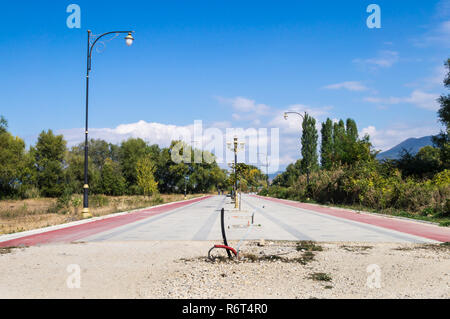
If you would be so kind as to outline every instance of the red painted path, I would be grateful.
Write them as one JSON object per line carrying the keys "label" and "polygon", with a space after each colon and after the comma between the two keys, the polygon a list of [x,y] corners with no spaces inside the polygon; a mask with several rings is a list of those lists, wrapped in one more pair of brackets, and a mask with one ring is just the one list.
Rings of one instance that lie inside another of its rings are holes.
{"label": "red painted path", "polygon": [[66,243],[75,241],[84,238],[88,236],[118,227],[153,216],[157,215],[185,206],[210,198],[210,196],[203,197],[185,201],[172,203],[162,206],[154,207],[127,214],[112,217],[54,230],[26,236],[13,239],[6,241],[0,242],[0,247],[29,246],[52,243]]}
{"label": "red painted path", "polygon": [[287,200],[280,199],[255,195],[251,195],[254,197],[290,206],[304,209],[328,215],[372,225],[397,231],[442,242],[450,242],[450,228],[446,227],[441,227],[424,223],[417,222],[366,214],[361,214],[351,211],[341,209],[337,210],[332,208]]}

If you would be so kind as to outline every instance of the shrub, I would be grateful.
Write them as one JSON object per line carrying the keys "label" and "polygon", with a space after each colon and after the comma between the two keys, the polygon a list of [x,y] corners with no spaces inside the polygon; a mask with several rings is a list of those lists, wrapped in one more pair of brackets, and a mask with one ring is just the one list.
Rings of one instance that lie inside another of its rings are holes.
{"label": "shrub", "polygon": [[263,190],[262,194],[285,199],[304,201],[311,199],[324,204],[358,204],[372,209],[383,210],[392,208],[420,215],[450,216],[450,170],[445,170],[437,174],[430,180],[419,180],[411,177],[403,178],[398,170],[394,168],[386,170],[384,165],[373,162],[357,163],[353,166],[344,166],[336,167],[331,170],[320,170],[311,173],[309,186],[305,175],[300,175],[290,188],[274,185],[267,190]]}
{"label": "shrub", "polygon": [[109,203],[109,199],[107,196],[103,195],[91,195],[93,196],[89,196],[89,203],[91,207],[95,208],[107,206]]}

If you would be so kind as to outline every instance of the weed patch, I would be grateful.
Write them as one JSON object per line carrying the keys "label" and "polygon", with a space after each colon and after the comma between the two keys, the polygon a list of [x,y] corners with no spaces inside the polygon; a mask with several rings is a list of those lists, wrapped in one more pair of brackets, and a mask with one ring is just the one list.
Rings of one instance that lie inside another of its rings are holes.
{"label": "weed patch", "polygon": [[318,245],[313,241],[301,241],[297,243],[296,250],[299,251],[323,251],[323,247],[319,245]]}
{"label": "weed patch", "polygon": [[331,276],[325,273],[313,273],[308,276],[308,279],[311,279],[315,281],[323,281],[330,282],[332,280]]}
{"label": "weed patch", "polygon": [[345,250],[352,252],[356,252],[365,251],[373,248],[373,246],[351,246],[343,245],[339,247]]}
{"label": "weed patch", "polygon": [[9,246],[11,247],[0,247],[0,255],[11,253],[14,249],[18,249],[23,248],[25,247]]}

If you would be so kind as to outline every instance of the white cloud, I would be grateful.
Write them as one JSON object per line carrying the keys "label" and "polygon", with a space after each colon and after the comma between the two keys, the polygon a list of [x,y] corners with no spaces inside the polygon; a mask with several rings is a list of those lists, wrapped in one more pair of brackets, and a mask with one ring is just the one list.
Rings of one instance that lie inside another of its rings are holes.
{"label": "white cloud", "polygon": [[270,109],[268,105],[256,103],[255,101],[244,97],[227,98],[221,97],[216,97],[218,101],[222,103],[231,105],[232,106],[234,110],[245,113],[249,113],[250,112],[255,113],[258,115],[263,115],[268,113]]}
{"label": "white cloud", "polygon": [[[287,120],[285,120],[284,115],[284,111],[278,110],[274,114],[272,120],[267,124],[271,127],[279,127],[283,133],[288,134],[298,134],[301,130],[302,118],[298,116],[293,114],[288,116]],[[330,106],[326,107],[314,108],[306,105],[300,104],[295,104],[287,107],[286,111],[292,111],[297,112],[301,114],[306,113],[316,119],[316,125],[320,125],[320,121],[324,116],[329,114],[329,110],[333,107]]]}
{"label": "white cloud", "polygon": [[447,70],[443,63],[441,65],[435,68],[433,74],[433,75],[426,79],[425,80],[426,82],[432,86],[443,86],[443,81],[447,74]]}
{"label": "white cloud", "polygon": [[380,51],[377,57],[365,59],[354,59],[353,62],[356,63],[369,67],[371,69],[384,68],[388,68],[397,63],[399,59],[399,55],[398,52],[394,51],[386,50],[382,50],[384,51]]}
{"label": "white cloud", "polygon": [[[169,146],[174,136],[180,136],[193,133],[193,125],[183,126],[169,125],[158,123],[150,123],[142,120],[136,123],[122,124],[114,128],[91,128],[89,131],[89,137],[95,139],[102,139],[112,143],[119,143],[129,138],[141,138],[151,144],[157,144],[161,146]],[[63,134],[68,143],[68,146],[76,145],[84,140],[84,129],[67,129],[56,132],[59,134]]]}
{"label": "white cloud", "polygon": [[414,104],[422,108],[430,110],[435,111],[439,109],[439,105],[437,101],[439,94],[427,93],[419,90],[415,90],[407,100],[408,103]]}
{"label": "white cloud", "polygon": [[351,91],[365,91],[369,89],[361,83],[356,81],[348,81],[344,82],[328,85],[323,88],[336,90],[341,89],[345,89]]}
{"label": "white cloud", "polygon": [[419,47],[425,47],[433,45],[437,45],[446,47],[450,47],[450,20],[445,20],[447,21],[442,21],[428,32],[418,38],[412,40],[414,44]]}
{"label": "white cloud", "polygon": [[440,107],[437,101],[436,101],[440,94],[433,93],[429,93],[419,90],[414,90],[409,97],[391,97],[387,98],[371,97],[367,97],[363,100],[370,103],[383,104],[389,104],[391,105],[405,103],[412,104],[424,109],[435,111]]}

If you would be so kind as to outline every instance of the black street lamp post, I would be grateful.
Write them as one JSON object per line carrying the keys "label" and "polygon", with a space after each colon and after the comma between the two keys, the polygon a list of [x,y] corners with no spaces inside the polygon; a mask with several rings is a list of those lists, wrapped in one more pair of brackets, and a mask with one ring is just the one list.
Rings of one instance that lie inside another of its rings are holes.
{"label": "black street lamp post", "polygon": [[88,192],[89,194],[88,175],[88,115],[89,93],[89,76],[91,69],[91,64],[93,49],[96,43],[103,37],[110,34],[118,34],[125,33],[129,34],[125,37],[126,45],[130,47],[133,43],[134,39],[132,35],[133,31],[114,31],[105,33],[100,35],[96,37],[94,41],[91,46],[91,32],[92,31],[88,30],[87,49],[87,65],[86,88],[86,111],[85,134],[84,175],[83,198],[83,211],[82,209],[83,218],[88,218],[92,216],[89,211]]}

